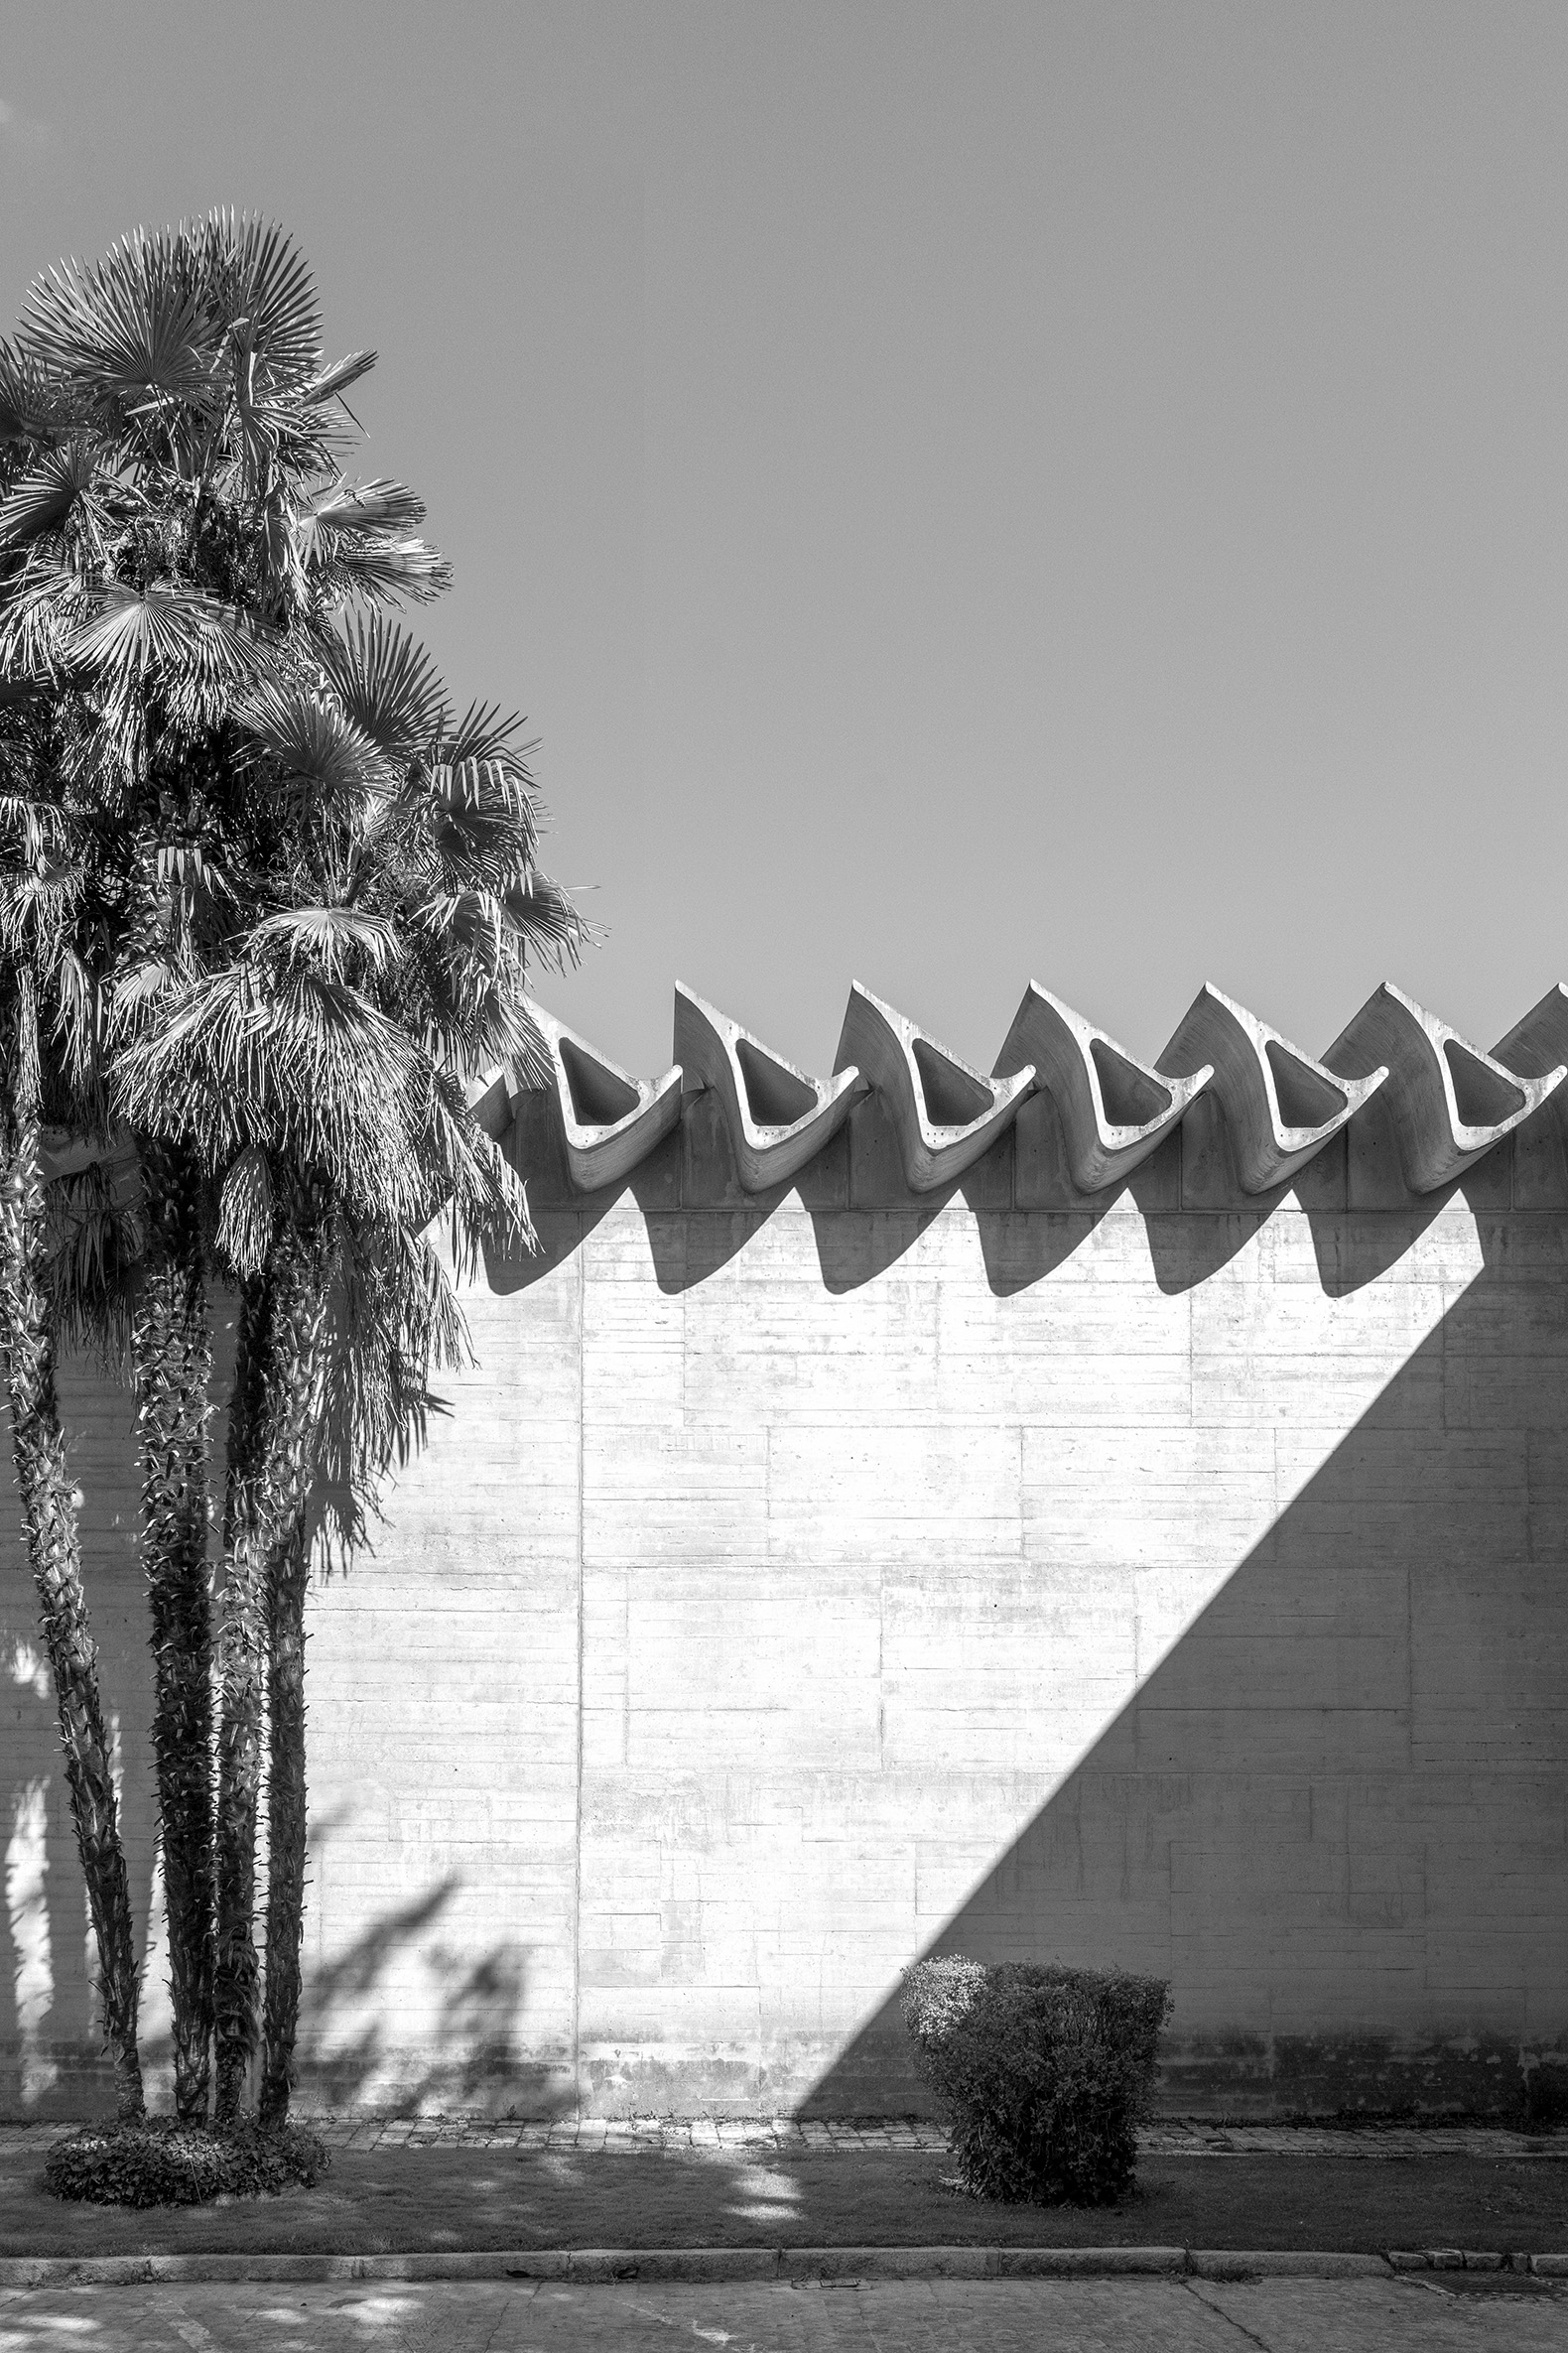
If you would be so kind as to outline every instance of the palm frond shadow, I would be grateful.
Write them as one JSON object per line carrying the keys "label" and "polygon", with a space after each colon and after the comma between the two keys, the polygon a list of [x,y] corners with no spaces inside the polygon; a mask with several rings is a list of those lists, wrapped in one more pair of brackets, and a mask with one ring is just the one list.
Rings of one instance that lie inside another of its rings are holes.
{"label": "palm frond shadow", "polygon": [[[573,2105],[561,2068],[526,2052],[524,2039],[531,1947],[513,1939],[500,1939],[476,1956],[431,1934],[462,1889],[461,1875],[453,1874],[376,1919],[334,1958],[308,1971],[298,2050],[298,2096],[301,2109],[367,2107],[404,2115],[479,2109],[538,2118],[563,2113]],[[435,2020],[421,2007],[417,2049],[400,2043],[397,1983],[412,1961],[420,1962],[441,1987]]]}

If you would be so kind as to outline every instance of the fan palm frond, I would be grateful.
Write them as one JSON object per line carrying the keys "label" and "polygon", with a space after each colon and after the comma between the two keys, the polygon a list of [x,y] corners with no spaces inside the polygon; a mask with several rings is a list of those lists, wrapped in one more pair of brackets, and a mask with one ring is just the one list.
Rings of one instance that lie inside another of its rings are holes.
{"label": "fan palm frond", "polygon": [[302,522],[308,527],[330,526],[336,530],[373,529],[413,532],[426,520],[425,501],[405,485],[387,478],[376,478],[360,484],[340,482],[317,494],[304,511]]}
{"label": "fan palm frond", "polygon": [[46,445],[53,441],[62,424],[63,399],[59,380],[48,372],[33,355],[0,338],[0,442]]}
{"label": "fan palm frond", "polygon": [[340,636],[329,637],[318,656],[328,687],[351,720],[390,758],[405,763],[441,736],[447,721],[447,698],[429,652],[397,625],[375,612],[350,619]]}
{"label": "fan palm frond", "polygon": [[300,398],[314,407],[337,400],[355,382],[371,371],[377,362],[378,354],[372,350],[350,352],[342,359],[317,374],[301,388]]}
{"label": "fan palm frond", "polygon": [[525,721],[517,712],[503,716],[502,706],[472,703],[462,715],[442,746],[441,756],[449,762],[499,762],[515,775],[524,791],[532,788],[533,780],[526,764],[526,754],[534,745],[518,745],[516,738]]}
{"label": "fan palm frond", "polygon": [[578,964],[583,949],[594,936],[567,891],[550,876],[533,867],[527,875],[508,887],[501,897],[507,921],[531,954],[559,970]]}
{"label": "fan palm frond", "polygon": [[319,302],[309,264],[282,227],[259,216],[217,207],[205,218],[194,238],[200,259],[206,297],[223,330],[243,327],[246,352],[257,389],[297,388],[314,382],[321,368],[321,326]]}
{"label": "fan palm frond", "polygon": [[196,591],[167,585],[137,589],[115,582],[85,591],[86,614],[69,633],[63,650],[68,663],[100,680],[112,692],[122,692],[152,670],[170,674],[198,691],[247,684],[255,673],[265,633],[250,613]]}
{"label": "fan palm frond", "polygon": [[452,566],[441,552],[420,539],[385,536],[368,532],[361,535],[340,534],[325,526],[315,535],[319,554],[317,565],[328,601],[339,601],[357,595],[372,603],[389,603],[404,599],[425,603],[446,592],[453,583]]}
{"label": "fan palm frond", "polygon": [[208,1166],[227,1166],[245,1146],[258,1142],[298,1165],[318,1169],[360,1214],[408,1215],[421,1180],[411,1156],[411,1140],[421,1124],[430,1084],[417,1050],[402,1029],[346,983],[297,964],[280,973],[246,963],[205,976],[182,989],[155,1029],[122,1052],[116,1069],[116,1101],[128,1125],[148,1133],[194,1145]]}
{"label": "fan palm frond", "polygon": [[517,768],[500,757],[439,759],[424,769],[418,781],[426,804],[430,842],[457,881],[479,880],[486,860],[496,861],[486,869],[494,876],[511,879],[531,862],[538,844],[533,803]]}
{"label": "fan palm frond", "polygon": [[166,400],[199,403],[210,396],[213,354],[204,344],[199,285],[189,255],[174,231],[138,232],[116,243],[100,263],[88,266],[71,260],[35,281],[27,293],[18,338],[22,349],[49,374],[68,378],[82,396],[120,416]]}
{"label": "fan palm frond", "polygon": [[65,649],[75,626],[90,610],[86,592],[73,573],[57,564],[41,561],[36,550],[30,553],[20,573],[8,580],[0,611],[0,676],[22,685],[54,677],[65,661]]}
{"label": "fan palm frond", "polygon": [[295,906],[265,918],[253,927],[247,939],[252,950],[274,944],[290,957],[308,959],[335,980],[344,978],[349,966],[356,963],[379,975],[387,972],[403,952],[396,927],[387,918],[343,906]]}
{"label": "fan palm frond", "polygon": [[90,505],[97,456],[90,442],[76,437],[45,455],[41,463],[11,483],[0,503],[0,545],[16,547],[60,528],[78,505]]}
{"label": "fan palm frond", "polygon": [[385,788],[389,780],[387,765],[377,741],[336,699],[287,680],[263,677],[237,709],[241,724],[290,776],[307,780],[328,798],[359,795]]}

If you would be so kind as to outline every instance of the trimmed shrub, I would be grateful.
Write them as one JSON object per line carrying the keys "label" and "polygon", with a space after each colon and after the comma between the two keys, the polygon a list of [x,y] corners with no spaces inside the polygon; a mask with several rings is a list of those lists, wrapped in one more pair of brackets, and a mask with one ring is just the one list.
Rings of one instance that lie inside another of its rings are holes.
{"label": "trimmed shrub", "polygon": [[313,2187],[329,2166],[328,2152],[316,2134],[298,2124],[266,2129],[251,2117],[226,2131],[184,2125],[172,2118],[145,2118],[135,2123],[86,2127],[55,2146],[45,2162],[45,2187],[62,2199],[140,2207],[204,2203],[221,2195],[254,2196],[274,2193],[292,2185]]}
{"label": "trimmed shrub", "polygon": [[960,2179],[975,2194],[1010,2202],[1099,2204],[1114,2202],[1134,2179],[1137,2126],[1150,2112],[1159,2033],[1172,2003],[1165,1980],[1045,1964],[982,1965],[957,1956],[919,1962],[905,1973],[902,2015],[915,2043],[917,2069],[948,2108]]}

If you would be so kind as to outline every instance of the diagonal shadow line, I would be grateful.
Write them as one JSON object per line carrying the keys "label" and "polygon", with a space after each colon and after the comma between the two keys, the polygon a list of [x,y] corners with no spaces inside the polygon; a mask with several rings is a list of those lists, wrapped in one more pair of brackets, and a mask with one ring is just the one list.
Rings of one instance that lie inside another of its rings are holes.
{"label": "diagonal shadow line", "polygon": [[[935,1922],[920,1950],[1149,1970],[1172,1979],[1176,2005],[1161,2063],[1166,2112],[1249,2115],[1414,2109],[1519,2116],[1545,2082],[1568,2087],[1568,2011],[1559,1958],[1568,1945],[1568,1884],[1562,1871],[1563,1651],[1568,1650],[1568,1301],[1562,1280],[1518,1282],[1483,1225],[1484,1268],[950,1917]],[[802,2116],[930,2111],[910,2065],[894,1988],[798,2106]],[[931,1825],[927,1863],[937,1867],[941,1824]]]}

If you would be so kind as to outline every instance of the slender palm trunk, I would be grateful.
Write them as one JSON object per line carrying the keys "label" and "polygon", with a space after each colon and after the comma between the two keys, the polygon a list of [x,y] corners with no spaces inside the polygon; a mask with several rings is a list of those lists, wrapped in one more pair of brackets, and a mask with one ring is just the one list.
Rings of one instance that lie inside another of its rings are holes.
{"label": "slender palm trunk", "polygon": [[303,1513],[290,1540],[275,1552],[269,1590],[269,1684],[270,1766],[268,1792],[269,1849],[262,2075],[259,2108],[263,2123],[278,2124],[287,2118],[293,2081],[300,1999],[307,1827],[305,1667],[305,1607],[310,1547]]}
{"label": "slender palm trunk", "polygon": [[216,2063],[216,2117],[230,2123],[238,2115],[255,2038],[256,1958],[253,1925],[265,1630],[260,1480],[265,1412],[270,1293],[265,1272],[246,1283],[241,1295],[235,1368],[228,1422],[224,1531],[225,1574],[219,1631],[219,1711],[213,2002]]}
{"label": "slender palm trunk", "polygon": [[[223,1630],[219,1758],[216,1999],[219,2119],[237,2116],[257,2032],[257,1960],[254,1937],[256,1833],[260,1782],[263,1664],[286,1557],[302,1538],[314,1468],[327,1307],[324,1254],[292,1234],[279,1242],[242,1309],[236,1410],[231,1420],[230,1539]],[[291,2001],[282,1949],[278,1982],[279,2061],[268,2070],[274,2114],[280,2094],[286,2111],[298,1994],[299,1902],[284,1935],[296,1981]],[[303,1894],[304,1750],[288,1762],[270,1829],[281,1805],[286,1875],[293,1852]],[[285,1737],[303,1743],[303,1632],[301,1628],[298,1707],[292,1716],[285,1691]]]}
{"label": "slender palm trunk", "polygon": [[119,2116],[129,2120],[144,2113],[144,2097],[137,2040],[138,1985],[130,1900],[109,1747],[104,1728],[97,1660],[81,1579],[75,1496],[58,1411],[53,1341],[47,1314],[45,1213],[40,1131],[40,1092],[36,1000],[24,975],[18,996],[13,1101],[6,1122],[6,1163],[0,1179],[0,1339],[24,1530],[54,1682],[71,1810],[99,1960],[104,2033],[112,2054]]}
{"label": "slender palm trunk", "polygon": [[157,1768],[169,1947],[177,2112],[188,2123],[206,2120],[212,2035],[213,1871],[211,1619],[208,1559],[207,1415],[211,1353],[196,1172],[187,1153],[144,1145],[142,1156],[149,1210],[147,1262],[133,1330],[144,1557],[148,1582],[156,1680],[153,1740]]}

